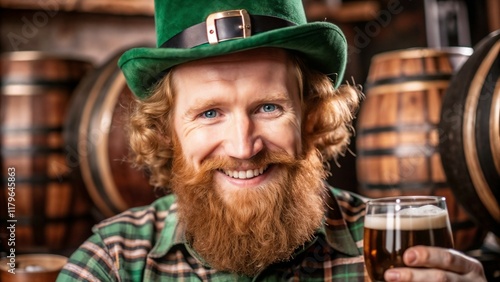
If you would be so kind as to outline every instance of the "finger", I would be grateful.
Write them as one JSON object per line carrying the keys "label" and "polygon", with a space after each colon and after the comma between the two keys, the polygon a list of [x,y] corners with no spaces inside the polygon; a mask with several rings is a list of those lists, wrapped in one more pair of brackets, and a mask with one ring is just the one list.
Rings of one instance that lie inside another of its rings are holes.
{"label": "finger", "polygon": [[447,281],[445,282],[462,281],[477,281],[475,280],[464,280],[465,278],[456,273],[448,272],[436,269],[428,269],[406,268],[395,268],[387,270],[384,274],[384,279],[389,282],[392,281],[396,281],[403,282],[401,281],[426,282],[432,281],[434,282]]}
{"label": "finger", "polygon": [[465,255],[455,250],[435,247],[421,246],[417,246],[409,249],[404,253],[403,258],[404,261],[407,266],[416,267],[436,268],[462,274],[472,272],[479,273],[483,272],[481,264],[476,260]]}

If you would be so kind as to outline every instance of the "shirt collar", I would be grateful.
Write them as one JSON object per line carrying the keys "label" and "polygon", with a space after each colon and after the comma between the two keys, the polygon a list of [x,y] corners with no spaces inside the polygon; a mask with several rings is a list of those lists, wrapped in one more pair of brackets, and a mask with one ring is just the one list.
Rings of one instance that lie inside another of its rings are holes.
{"label": "shirt collar", "polygon": [[176,245],[180,244],[184,244],[186,242],[184,228],[179,222],[178,217],[178,211],[177,206],[178,206],[175,195],[170,195],[162,198],[173,198],[173,201],[170,202],[168,206],[168,212],[165,218],[164,223],[159,234],[157,234],[156,242],[148,255],[153,258],[159,258],[165,256],[170,249]]}

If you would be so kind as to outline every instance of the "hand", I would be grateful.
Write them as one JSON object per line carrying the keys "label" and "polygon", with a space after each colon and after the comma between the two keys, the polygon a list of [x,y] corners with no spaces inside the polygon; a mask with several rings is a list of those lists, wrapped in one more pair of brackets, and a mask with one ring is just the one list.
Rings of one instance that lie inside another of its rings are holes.
{"label": "hand", "polygon": [[408,267],[389,269],[383,274],[386,281],[442,281],[466,281],[481,282],[486,281],[483,268],[480,262],[457,251],[456,250],[424,246],[417,246],[409,249],[404,253],[403,258],[404,262]]}

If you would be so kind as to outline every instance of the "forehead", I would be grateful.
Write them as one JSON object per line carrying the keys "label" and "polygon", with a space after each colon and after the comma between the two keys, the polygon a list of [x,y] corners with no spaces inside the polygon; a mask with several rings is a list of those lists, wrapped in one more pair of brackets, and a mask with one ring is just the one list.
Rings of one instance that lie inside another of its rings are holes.
{"label": "forehead", "polygon": [[290,55],[285,50],[277,48],[257,48],[259,49],[254,49],[226,55],[208,58],[186,63],[185,63],[174,68],[174,77],[179,77],[186,73],[192,74],[196,78],[197,73],[206,78],[212,77],[215,79],[222,74],[228,79],[238,74],[234,71],[244,71],[248,69],[256,70],[275,67],[280,65],[284,66],[291,65]]}

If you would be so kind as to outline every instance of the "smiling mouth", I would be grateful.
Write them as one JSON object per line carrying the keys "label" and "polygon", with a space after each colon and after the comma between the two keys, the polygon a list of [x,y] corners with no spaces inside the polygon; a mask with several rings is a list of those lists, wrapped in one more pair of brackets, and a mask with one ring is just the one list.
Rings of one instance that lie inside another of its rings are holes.
{"label": "smiling mouth", "polygon": [[263,174],[269,167],[270,166],[266,166],[261,168],[248,170],[229,170],[221,169],[220,171],[224,173],[226,175],[232,178],[239,179],[250,179],[258,176]]}

